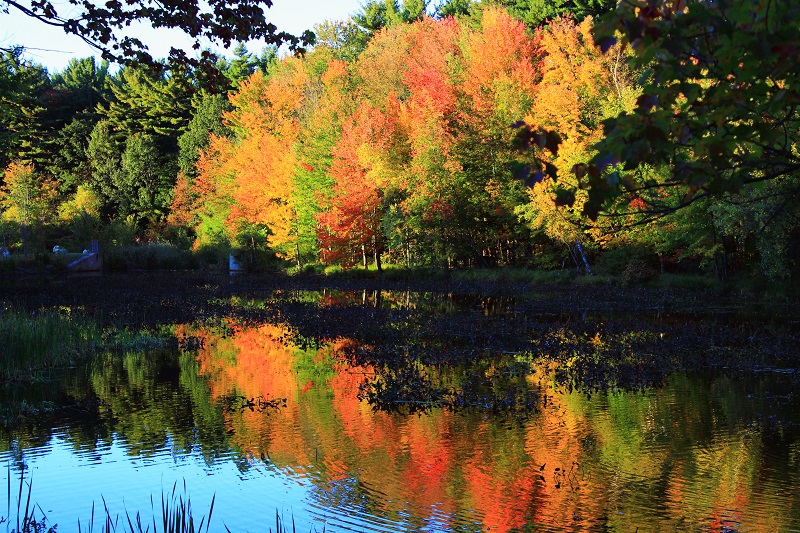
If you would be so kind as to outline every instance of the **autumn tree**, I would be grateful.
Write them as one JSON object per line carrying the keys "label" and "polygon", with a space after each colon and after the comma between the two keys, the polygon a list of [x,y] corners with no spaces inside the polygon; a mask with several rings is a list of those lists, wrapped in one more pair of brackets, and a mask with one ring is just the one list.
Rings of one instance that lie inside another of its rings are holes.
{"label": "autumn tree", "polygon": [[333,151],[333,159],[330,172],[334,185],[329,209],[320,213],[317,217],[320,226],[318,232],[322,259],[327,263],[337,263],[349,267],[361,262],[366,269],[368,259],[373,259],[377,269],[381,270],[381,254],[385,251],[382,225],[383,213],[383,188],[388,184],[381,158],[392,135],[393,124],[390,117],[366,103],[362,103],[351,120],[344,124],[341,137]]}
{"label": "autumn tree", "polygon": [[[740,192],[772,180],[796,178],[800,165],[796,144],[799,118],[797,108],[800,97],[797,48],[799,7],[791,2],[690,2],[671,1],[626,3],[604,18],[596,33],[596,41],[607,50],[621,33],[621,43],[633,49],[635,66],[648,70],[643,95],[636,101],[636,108],[607,122],[603,138],[595,145],[596,155],[576,170],[576,175],[590,192],[584,212],[594,218],[618,195],[634,195],[648,202],[648,211],[656,215],[668,213],[702,197]],[[672,176],[663,182],[634,179],[629,172],[642,165],[665,166],[672,170]],[[681,190],[675,201],[661,203],[657,190],[672,186]]]}
{"label": "autumn tree", "polygon": [[331,51],[334,59],[346,62],[354,62],[366,46],[369,39],[369,33],[351,19],[343,21],[325,21],[315,26],[314,31],[316,35],[315,51],[326,49]]}
{"label": "autumn tree", "polygon": [[319,224],[317,215],[330,206],[331,198],[334,194],[334,180],[331,174],[335,148],[341,137],[343,124],[351,115],[354,105],[353,91],[354,85],[346,63],[335,58],[339,55],[334,51],[329,55],[324,47],[318,47],[309,58],[310,62],[322,61],[324,70],[308,104],[298,136],[297,149],[298,154],[295,172],[296,246],[296,262],[299,266],[305,262],[318,260],[320,249],[318,235]]}
{"label": "autumn tree", "polygon": [[561,141],[556,153],[545,151],[543,156],[550,171],[534,177],[530,191],[531,203],[518,210],[533,228],[544,231],[550,238],[569,246],[578,241],[585,245],[599,239],[603,231],[595,225],[586,225],[582,217],[582,210],[587,198],[585,191],[578,189],[573,168],[595,153],[592,146],[603,137],[602,125],[604,120],[632,109],[639,90],[633,80],[633,72],[627,65],[625,56],[619,46],[605,55],[595,43],[592,35],[593,21],[590,17],[578,24],[568,18],[555,20],[539,33],[542,58],[540,62],[541,78],[527,122],[558,132]]}
{"label": "autumn tree", "polygon": [[[197,186],[204,212],[201,216],[208,225],[207,229],[217,235],[225,234],[231,243],[244,239],[240,244],[254,250],[259,246],[271,246],[273,250],[285,256],[296,251],[296,211],[293,198],[295,158],[293,146],[297,137],[299,120],[308,87],[307,77],[300,58],[285,59],[267,78],[259,70],[240,85],[239,91],[231,96],[232,110],[225,114],[225,123],[232,133],[231,138],[212,136],[210,145],[200,156]],[[217,238],[201,230],[199,240]]]}
{"label": "autumn tree", "polygon": [[512,164],[516,156],[513,146],[514,132],[509,126],[518,117],[529,113],[538,91],[540,50],[539,39],[530,37],[521,21],[513,19],[504,9],[490,8],[483,11],[480,26],[467,32],[462,43],[465,58],[462,77],[455,152],[471,187],[469,194],[477,208],[473,216],[476,232],[480,237],[475,239],[480,245],[480,261],[494,263],[507,263],[514,260],[515,252],[526,253],[527,233],[515,214],[516,207],[525,202],[524,184],[514,178]]}
{"label": "autumn tree", "polygon": [[55,183],[36,173],[33,164],[29,163],[12,162],[5,168],[3,185],[0,189],[0,205],[3,209],[2,216],[4,220],[15,222],[21,228],[21,237],[24,253],[28,254],[31,235],[36,236],[44,225],[51,218],[53,211],[53,202],[56,192]]}
{"label": "autumn tree", "polygon": [[[798,7],[789,2],[743,4],[736,2],[665,1],[627,3],[605,16],[595,32],[595,41],[612,57],[618,54],[613,46],[618,40],[633,51],[633,67],[645,71],[643,94],[635,101],[635,107],[604,122],[604,133],[586,159],[573,167],[573,179],[565,180],[561,203],[570,204],[586,189],[585,201],[573,205],[591,219],[632,220],[643,226],[699,201],[709,209],[707,230],[718,250],[725,239],[734,239],[739,249],[757,241],[763,272],[787,272],[785,265],[797,236],[793,231],[800,165],[796,148],[798,125],[797,36]],[[732,222],[742,217],[762,221],[744,231]],[[774,222],[774,230],[764,231]]]}

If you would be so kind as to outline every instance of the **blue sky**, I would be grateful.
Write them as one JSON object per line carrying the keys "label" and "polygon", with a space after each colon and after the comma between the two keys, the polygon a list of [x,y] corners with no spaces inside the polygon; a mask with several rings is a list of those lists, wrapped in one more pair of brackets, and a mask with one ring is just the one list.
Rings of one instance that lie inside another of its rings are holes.
{"label": "blue sky", "polygon": [[[83,58],[97,53],[80,39],[74,36],[67,36],[57,28],[50,27],[20,13],[11,7],[8,14],[0,12],[0,46],[22,45],[26,47],[28,58],[47,67],[50,71],[61,70],[73,58]],[[328,20],[339,20],[348,19],[349,15],[359,10],[361,4],[360,0],[273,0],[273,7],[267,11],[268,18],[281,30],[300,35],[305,29],[312,29],[315,24]],[[189,41],[180,33],[141,27],[134,30],[139,37],[148,46],[153,57],[165,57],[172,46],[189,48]],[[264,45],[257,43],[247,43],[248,49],[253,52],[259,52]],[[65,0],[54,0],[57,9],[68,5]],[[228,55],[232,55],[232,51],[222,51]]]}

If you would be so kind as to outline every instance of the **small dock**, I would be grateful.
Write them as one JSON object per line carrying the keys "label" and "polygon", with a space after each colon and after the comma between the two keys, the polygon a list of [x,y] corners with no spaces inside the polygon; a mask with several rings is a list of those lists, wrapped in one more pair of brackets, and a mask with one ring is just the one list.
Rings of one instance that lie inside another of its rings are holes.
{"label": "small dock", "polygon": [[99,247],[99,243],[96,241],[92,241],[90,251],[82,257],[67,265],[68,272],[95,272],[102,271],[103,265],[103,255]]}

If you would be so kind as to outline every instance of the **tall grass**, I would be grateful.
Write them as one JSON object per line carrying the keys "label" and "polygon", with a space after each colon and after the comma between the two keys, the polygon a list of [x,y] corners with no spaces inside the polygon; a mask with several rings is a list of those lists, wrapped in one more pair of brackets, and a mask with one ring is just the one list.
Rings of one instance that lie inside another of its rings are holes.
{"label": "tall grass", "polygon": [[45,373],[51,369],[68,367],[82,359],[102,351],[117,352],[140,351],[160,348],[177,344],[172,326],[165,326],[138,330],[111,327],[103,328],[96,322],[87,317],[75,315],[68,308],[32,313],[0,307],[0,384],[11,382],[30,382],[45,379]]}
{"label": "tall grass", "polygon": [[[182,494],[178,492],[178,486],[177,481],[173,486],[172,491],[168,493],[162,491],[160,511],[156,510],[155,503],[151,495],[152,522],[143,519],[139,511],[133,517],[126,510],[125,515],[121,520],[119,515],[113,517],[106,504],[103,500],[105,514],[99,527],[101,533],[173,533],[193,533],[208,532],[215,503],[215,495],[212,499],[209,510],[208,515],[201,517],[197,524],[184,479]],[[79,522],[78,527],[79,532],[95,533],[95,510],[93,505],[91,519],[85,526]]]}
{"label": "tall grass", "polygon": [[[56,526],[47,526],[47,518],[41,507],[35,504],[32,505],[31,497],[32,493],[32,481],[28,483],[28,488],[27,495],[24,495],[24,475],[21,475],[16,501],[16,528],[11,530],[11,533],[56,533]],[[7,503],[6,516],[0,518],[0,525],[5,524],[9,527],[12,525],[11,518],[12,493],[11,486],[11,469],[9,463],[8,470]],[[36,509],[39,508],[40,518],[36,519]],[[22,506],[23,498],[25,502],[24,511]]]}
{"label": "tall grass", "polygon": [[[139,512],[132,516],[126,509],[124,516],[112,515],[104,499],[102,511],[95,522],[95,507],[93,503],[90,520],[85,523],[78,522],[78,533],[208,533],[211,529],[210,525],[215,505],[215,496],[212,497],[207,516],[202,516],[197,522],[184,480],[182,493],[178,491],[178,482],[174,484],[171,491],[166,492],[162,491],[160,508],[156,507],[155,501],[151,495],[152,518],[145,520]],[[27,483],[27,495],[24,490],[24,473],[21,477],[16,499],[16,527],[10,533],[57,533],[57,524],[48,525],[48,519],[41,507],[32,503],[32,481]],[[276,509],[274,533],[297,533],[294,517],[289,524]],[[11,487],[11,470],[9,464],[7,513],[6,517],[0,516],[0,525],[7,524],[11,527],[12,492]],[[272,527],[265,527],[266,532],[273,533]],[[225,524],[224,529],[229,533],[233,533]],[[41,515],[37,519],[36,508]]]}
{"label": "tall grass", "polygon": [[102,333],[98,325],[85,318],[74,316],[66,308],[59,312],[49,311],[39,314],[32,314],[5,308],[0,311],[0,382],[24,378],[43,369],[68,365],[81,356],[95,351],[101,343]]}

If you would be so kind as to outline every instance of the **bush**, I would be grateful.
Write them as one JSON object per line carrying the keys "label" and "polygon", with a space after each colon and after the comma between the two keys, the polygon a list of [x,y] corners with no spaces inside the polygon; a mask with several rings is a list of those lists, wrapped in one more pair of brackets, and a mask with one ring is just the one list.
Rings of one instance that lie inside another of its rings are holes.
{"label": "bush", "polygon": [[133,220],[129,219],[124,221],[115,220],[109,223],[102,231],[100,237],[100,245],[102,250],[109,250],[115,247],[122,247],[129,246],[134,244],[138,235],[139,230],[136,224]]}
{"label": "bush", "polygon": [[194,258],[201,267],[213,269],[228,269],[229,261],[230,246],[226,244],[207,244],[201,246],[194,251]]}
{"label": "bush", "polygon": [[325,265],[318,263],[307,263],[298,268],[297,266],[293,266],[287,269],[286,273],[291,276],[294,275],[315,275],[324,274],[325,270]]}
{"label": "bush", "polygon": [[629,286],[647,282],[657,277],[659,273],[657,269],[642,259],[635,258],[630,260],[627,266],[620,276],[621,283],[625,286]]}
{"label": "bush", "polygon": [[166,244],[147,244],[143,245],[124,246],[113,248],[104,253],[104,262],[107,269],[114,270],[178,270],[193,269],[198,267],[198,262],[191,252]]}

